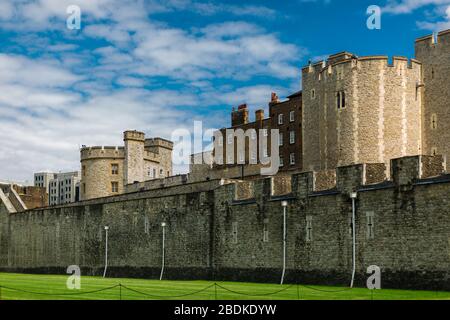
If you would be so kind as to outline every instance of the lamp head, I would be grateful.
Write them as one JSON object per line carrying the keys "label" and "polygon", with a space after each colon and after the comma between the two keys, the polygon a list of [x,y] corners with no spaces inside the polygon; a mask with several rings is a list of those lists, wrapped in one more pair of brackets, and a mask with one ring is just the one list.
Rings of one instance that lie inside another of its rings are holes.
{"label": "lamp head", "polygon": [[162,223],[161,224],[162,227],[166,227],[166,223],[164,222]]}
{"label": "lamp head", "polygon": [[105,226],[104,228],[105,230],[109,230],[109,226]]}
{"label": "lamp head", "polygon": [[288,206],[288,202],[284,200],[284,201],[281,202],[282,207],[287,207]]}
{"label": "lamp head", "polygon": [[350,194],[350,198],[355,199],[357,198],[357,192],[351,192]]}

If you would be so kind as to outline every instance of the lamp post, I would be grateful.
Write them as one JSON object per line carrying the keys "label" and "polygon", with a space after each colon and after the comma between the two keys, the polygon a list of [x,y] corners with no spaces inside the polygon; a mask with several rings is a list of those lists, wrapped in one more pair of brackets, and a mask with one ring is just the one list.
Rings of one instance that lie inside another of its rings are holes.
{"label": "lamp post", "polygon": [[352,275],[351,280],[350,287],[353,288],[354,281],[356,269],[356,227],[355,210],[356,212],[355,204],[357,196],[357,192],[353,192],[349,195],[352,200]]}
{"label": "lamp post", "polygon": [[166,223],[164,222],[161,224],[162,228],[162,265],[161,269],[160,280],[162,280],[164,271],[165,261],[165,231]]}
{"label": "lamp post", "polygon": [[107,226],[104,227],[105,231],[105,266],[103,276],[104,279],[106,276],[106,275],[108,264],[108,233],[109,227]]}
{"label": "lamp post", "polygon": [[286,268],[286,211],[288,203],[287,201],[282,201],[281,204],[283,208],[283,268],[282,273],[281,280],[280,284],[282,285],[284,281],[285,272]]}

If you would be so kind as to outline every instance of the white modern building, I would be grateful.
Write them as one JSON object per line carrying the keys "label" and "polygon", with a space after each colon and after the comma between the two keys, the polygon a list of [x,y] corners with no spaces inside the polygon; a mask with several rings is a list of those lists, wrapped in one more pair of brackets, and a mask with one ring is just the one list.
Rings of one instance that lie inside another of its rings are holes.
{"label": "white modern building", "polygon": [[79,200],[79,190],[81,175],[79,172],[70,172],[66,173],[60,173],[56,174],[54,179],[50,180],[49,185],[49,205],[57,205],[70,203],[75,202]]}

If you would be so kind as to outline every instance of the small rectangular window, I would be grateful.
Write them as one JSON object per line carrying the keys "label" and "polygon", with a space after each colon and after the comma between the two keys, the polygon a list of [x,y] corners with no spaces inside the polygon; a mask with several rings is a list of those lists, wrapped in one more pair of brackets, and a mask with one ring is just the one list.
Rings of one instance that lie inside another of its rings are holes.
{"label": "small rectangular window", "polygon": [[295,142],[295,131],[290,131],[290,144],[294,144]]}
{"label": "small rectangular window", "polygon": [[117,164],[111,164],[111,169],[112,175],[118,175],[119,173],[119,165]]}
{"label": "small rectangular window", "polygon": [[290,165],[295,165],[295,153],[291,153],[290,156]]}
{"label": "small rectangular window", "polygon": [[283,146],[283,133],[280,132],[279,135],[279,146]]}
{"label": "small rectangular window", "polygon": [[366,233],[367,239],[373,239],[374,237],[374,212],[367,212],[366,215],[367,226]]}
{"label": "small rectangular window", "polygon": [[232,225],[232,243],[237,244],[238,242],[238,224],[237,222],[233,222]]}
{"label": "small rectangular window", "polygon": [[279,161],[279,166],[282,167],[284,166],[284,161],[283,157],[280,156]]}
{"label": "small rectangular window", "polygon": [[311,92],[311,99],[315,99],[316,95],[315,93],[315,89],[312,89]]}
{"label": "small rectangular window", "polygon": [[312,228],[312,216],[306,216],[306,242],[311,242],[313,238]]}
{"label": "small rectangular window", "polygon": [[278,117],[278,124],[281,125],[283,124],[283,114],[279,114]]}
{"label": "small rectangular window", "polygon": [[290,111],[290,122],[294,122],[295,120],[295,111]]}
{"label": "small rectangular window", "polygon": [[112,193],[118,193],[119,190],[117,189],[119,189],[118,184],[118,182],[111,182],[111,189]]}

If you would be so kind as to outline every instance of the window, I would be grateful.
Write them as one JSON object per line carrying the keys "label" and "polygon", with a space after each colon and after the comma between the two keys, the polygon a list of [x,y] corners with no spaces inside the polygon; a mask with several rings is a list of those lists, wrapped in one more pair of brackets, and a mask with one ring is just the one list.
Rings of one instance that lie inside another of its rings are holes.
{"label": "window", "polygon": [[312,230],[313,232],[312,225],[312,216],[306,216],[306,242],[311,242],[313,238]]}
{"label": "window", "polygon": [[112,175],[118,175],[119,173],[119,165],[117,164],[111,164],[111,169]]}
{"label": "window", "polygon": [[278,124],[281,125],[283,124],[283,114],[279,114],[278,117]]}
{"label": "window", "polygon": [[266,138],[268,135],[268,131],[265,127],[265,129],[263,129],[263,134]]}
{"label": "window", "polygon": [[118,193],[119,189],[118,191],[118,182],[111,182],[111,189],[112,193]]}
{"label": "window", "polygon": [[312,89],[311,92],[311,99],[315,99],[316,95],[315,93],[315,89]]}
{"label": "window", "polygon": [[87,184],[83,183],[82,188],[82,192],[85,193],[86,193],[86,185]]}
{"label": "window", "polygon": [[367,226],[366,231],[366,235],[367,239],[373,239],[374,237],[374,212],[367,212],[366,215],[366,222]]}
{"label": "window", "polygon": [[153,169],[153,178],[156,178],[156,169]]}
{"label": "window", "polygon": [[144,221],[144,232],[145,234],[149,234],[149,221],[148,216],[145,216]]}
{"label": "window", "polygon": [[295,120],[295,111],[290,111],[290,122],[294,122]]}
{"label": "window", "polygon": [[263,242],[269,242],[269,238],[268,223],[268,219],[266,219],[264,220],[263,231]]}
{"label": "window", "polygon": [[279,135],[279,146],[283,146],[283,133],[280,132]]}
{"label": "window", "polygon": [[160,177],[163,177],[163,169],[160,169],[160,173],[159,171]]}
{"label": "window", "polygon": [[268,151],[266,146],[263,150],[263,157],[266,158],[268,157]]}
{"label": "window", "polygon": [[431,149],[431,153],[434,157],[435,156],[438,154],[437,149],[436,147],[432,147]]}
{"label": "window", "polygon": [[290,156],[290,165],[295,165],[295,153],[291,153]]}
{"label": "window", "polygon": [[294,144],[295,142],[295,131],[290,131],[290,144]]}
{"label": "window", "polygon": [[282,167],[284,166],[284,160],[282,156],[280,156],[279,162],[279,166]]}
{"label": "window", "polygon": [[150,168],[148,168],[148,172],[147,173],[148,177],[152,177],[152,169]]}
{"label": "window", "polygon": [[237,222],[233,222],[232,225],[232,243],[237,244],[238,242],[238,224]]}
{"label": "window", "polygon": [[346,103],[345,92],[343,91],[339,91],[336,96],[337,100],[336,102],[337,104],[337,109],[342,109],[346,107]]}
{"label": "window", "polygon": [[436,114],[432,114],[431,117],[431,129],[436,130],[437,128],[437,116]]}
{"label": "window", "polygon": [[251,130],[251,138],[252,140],[256,140],[256,131],[255,130]]}
{"label": "window", "polygon": [[251,159],[256,160],[256,153],[257,152],[253,151],[251,153]]}

